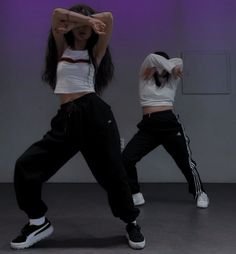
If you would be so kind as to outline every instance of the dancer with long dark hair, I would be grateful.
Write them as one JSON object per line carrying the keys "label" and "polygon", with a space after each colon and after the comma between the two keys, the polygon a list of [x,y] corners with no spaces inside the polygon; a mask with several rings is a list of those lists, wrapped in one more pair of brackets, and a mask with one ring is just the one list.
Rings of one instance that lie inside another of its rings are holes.
{"label": "dancer with long dark hair", "polygon": [[78,152],[82,153],[98,183],[106,190],[113,215],[127,223],[126,228],[129,245],[136,250],[145,247],[145,240],[136,221],[139,211],[134,205],[126,174],[122,162],[119,133],[110,106],[101,99],[99,95],[112,79],[114,69],[108,45],[112,32],[113,17],[111,12],[96,13],[93,9],[86,5],[75,5],[70,10],[58,8],[53,11],[52,27],[49,35],[45,70],[43,74],[43,80],[49,84],[60,99],[61,105],[56,115],[51,122],[51,128],[41,140],[30,146],[16,162],[14,180],[16,195],[19,207],[27,214],[29,221],[25,226],[18,237],[11,242],[11,247],[17,249],[25,249],[53,233],[53,227],[45,215],[47,207],[41,198],[42,184],[52,176],[71,158]]}

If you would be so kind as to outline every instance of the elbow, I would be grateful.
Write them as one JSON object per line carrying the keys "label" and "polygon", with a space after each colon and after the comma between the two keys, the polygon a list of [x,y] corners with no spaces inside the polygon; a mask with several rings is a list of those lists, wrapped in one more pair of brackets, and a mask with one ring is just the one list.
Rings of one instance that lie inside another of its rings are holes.
{"label": "elbow", "polygon": [[113,14],[110,12],[106,12],[104,13],[106,20],[110,23],[114,22],[113,21]]}
{"label": "elbow", "polygon": [[61,8],[55,8],[53,11],[53,15],[59,14],[61,12]]}
{"label": "elbow", "polygon": [[110,12],[106,12],[104,13],[106,17],[112,19],[113,18],[113,14]]}
{"label": "elbow", "polygon": [[147,58],[149,62],[153,64],[154,65],[156,65],[160,63],[160,56],[153,53],[149,54]]}
{"label": "elbow", "polygon": [[60,15],[65,13],[65,10],[61,8],[55,8],[53,11],[53,17],[57,17],[60,16]]}
{"label": "elbow", "polygon": [[58,16],[60,13],[60,8],[55,8],[57,9],[54,9],[52,14],[53,18],[58,17]]}

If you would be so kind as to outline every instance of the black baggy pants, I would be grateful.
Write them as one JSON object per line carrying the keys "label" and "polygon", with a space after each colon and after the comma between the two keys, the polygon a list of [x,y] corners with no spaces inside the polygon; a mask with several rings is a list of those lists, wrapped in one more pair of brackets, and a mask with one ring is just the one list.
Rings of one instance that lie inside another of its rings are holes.
{"label": "black baggy pants", "polygon": [[129,183],[133,194],[140,192],[140,187],[138,182],[138,178],[136,164],[140,160],[151,151],[160,145],[162,145],[175,161],[188,182],[189,191],[195,197],[204,190],[199,174],[196,168],[196,162],[192,159],[189,144],[189,139],[186,135],[182,126],[172,110],[168,110],[145,115],[144,114],[142,121],[137,126],[139,130],[130,141],[125,148],[122,154],[123,158],[123,162],[129,179]]}
{"label": "black baggy pants", "polygon": [[110,107],[99,97],[93,92],[71,102],[62,104],[57,114],[51,121],[51,130],[39,141],[30,146],[16,162],[14,180],[16,195],[19,207],[31,218],[38,218],[45,215],[47,207],[41,198],[42,184],[52,176],[73,156],[79,151],[82,153],[92,173],[100,185],[106,190],[110,206],[114,216],[119,218],[128,223],[134,221],[139,213],[139,209],[135,208],[132,199],[130,188],[128,184],[127,176],[123,166],[120,148],[120,139],[118,129]]}

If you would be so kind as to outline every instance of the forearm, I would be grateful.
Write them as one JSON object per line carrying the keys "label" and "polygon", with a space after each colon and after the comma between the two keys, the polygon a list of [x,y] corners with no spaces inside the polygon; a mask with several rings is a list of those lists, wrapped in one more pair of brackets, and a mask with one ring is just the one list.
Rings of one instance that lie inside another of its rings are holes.
{"label": "forearm", "polygon": [[60,8],[56,8],[53,12],[53,19],[59,22],[65,22],[78,23],[82,25],[90,25],[90,22],[92,18],[88,16],[86,16],[82,14],[67,10],[67,9]]}
{"label": "forearm", "polygon": [[113,16],[111,12],[100,12],[102,13],[98,13],[91,15],[91,16],[100,20],[104,22],[105,23],[111,23],[113,20]]}
{"label": "forearm", "polygon": [[172,70],[176,65],[167,59],[159,55],[153,54],[149,54],[146,59],[147,63],[147,67],[149,68],[153,68],[153,67],[157,68],[158,71],[161,72],[164,70],[165,70],[169,73],[171,73]]}

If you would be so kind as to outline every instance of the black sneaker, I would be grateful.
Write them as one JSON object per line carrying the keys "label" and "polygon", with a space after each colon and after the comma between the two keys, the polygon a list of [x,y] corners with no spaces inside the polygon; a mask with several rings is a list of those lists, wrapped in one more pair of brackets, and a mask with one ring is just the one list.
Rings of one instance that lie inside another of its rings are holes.
{"label": "black sneaker", "polygon": [[130,247],[134,249],[141,249],[145,247],[145,239],[141,232],[141,229],[139,225],[132,223],[128,223],[126,227],[128,242]]}
{"label": "black sneaker", "polygon": [[37,242],[47,237],[52,234],[53,230],[53,227],[47,218],[46,218],[44,223],[43,224],[39,226],[27,224],[24,227],[21,231],[21,234],[10,243],[11,247],[15,249],[22,249],[27,248],[31,246]]}

